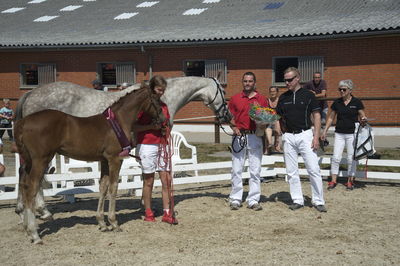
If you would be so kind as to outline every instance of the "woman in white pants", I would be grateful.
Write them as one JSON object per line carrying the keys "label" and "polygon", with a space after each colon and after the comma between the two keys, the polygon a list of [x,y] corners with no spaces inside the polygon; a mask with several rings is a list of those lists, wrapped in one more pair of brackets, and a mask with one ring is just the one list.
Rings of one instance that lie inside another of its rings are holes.
{"label": "woman in white pants", "polygon": [[353,82],[350,80],[341,80],[338,87],[341,98],[336,99],[331,106],[331,112],[326,123],[326,126],[321,136],[322,141],[326,139],[326,135],[329,128],[336,117],[337,119],[335,130],[334,149],[333,155],[331,161],[331,180],[328,184],[328,190],[331,190],[335,188],[337,184],[337,176],[339,172],[339,167],[344,147],[346,147],[348,168],[347,172],[348,176],[348,182],[345,184],[348,190],[352,190],[354,187],[354,183],[356,168],[356,162],[353,158],[354,150],[354,134],[356,127],[356,123],[361,122],[361,124],[365,123],[367,119],[365,115],[363,103],[357,98],[352,95],[353,87]]}

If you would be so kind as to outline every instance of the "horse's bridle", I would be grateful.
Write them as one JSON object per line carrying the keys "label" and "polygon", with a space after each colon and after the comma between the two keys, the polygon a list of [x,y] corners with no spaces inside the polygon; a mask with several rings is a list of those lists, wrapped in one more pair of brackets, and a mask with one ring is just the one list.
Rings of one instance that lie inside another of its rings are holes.
{"label": "horse's bridle", "polygon": [[[223,119],[226,122],[230,122],[231,116],[230,118],[229,113],[226,101],[225,100],[224,93],[219,83],[215,78],[211,77],[211,78],[215,83],[217,87],[216,93],[213,99],[207,104],[206,105],[208,108],[217,98],[219,93],[221,95],[222,103],[220,107],[215,110],[215,114],[218,119],[218,123],[220,123],[219,121]],[[223,114],[222,116],[218,115],[222,108],[223,112]]]}

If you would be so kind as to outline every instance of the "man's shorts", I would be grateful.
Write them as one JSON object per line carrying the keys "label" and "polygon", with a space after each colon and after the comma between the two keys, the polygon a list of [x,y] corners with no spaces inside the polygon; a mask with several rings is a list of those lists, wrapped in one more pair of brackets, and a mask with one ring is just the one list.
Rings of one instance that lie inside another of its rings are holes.
{"label": "man's shorts", "polygon": [[140,162],[141,168],[142,166],[142,171],[144,174],[148,174],[153,173],[161,171],[169,171],[169,165],[165,163],[162,157],[159,160],[159,144],[138,144],[136,148],[136,156],[140,157],[141,161]]}

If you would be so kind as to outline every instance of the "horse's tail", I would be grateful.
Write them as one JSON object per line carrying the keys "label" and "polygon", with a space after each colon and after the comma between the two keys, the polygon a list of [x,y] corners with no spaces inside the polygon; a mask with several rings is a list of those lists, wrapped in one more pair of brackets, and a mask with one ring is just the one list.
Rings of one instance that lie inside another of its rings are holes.
{"label": "horse's tail", "polygon": [[15,115],[16,113],[16,121],[21,120],[23,117],[23,106],[25,102],[29,95],[30,95],[31,91],[24,93],[19,99],[17,105]]}
{"label": "horse's tail", "polygon": [[23,139],[23,130],[25,122],[25,121],[26,120],[22,119],[16,121],[14,128],[15,139],[17,150],[20,156],[20,162],[21,164],[20,171],[22,170],[21,167],[25,168],[28,172],[30,171],[32,159],[28,150],[24,144]]}

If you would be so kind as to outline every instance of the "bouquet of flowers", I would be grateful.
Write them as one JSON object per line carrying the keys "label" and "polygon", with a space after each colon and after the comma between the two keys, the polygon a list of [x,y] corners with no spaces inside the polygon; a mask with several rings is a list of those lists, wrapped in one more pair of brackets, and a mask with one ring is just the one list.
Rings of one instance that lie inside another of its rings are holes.
{"label": "bouquet of flowers", "polygon": [[249,111],[249,115],[251,119],[255,121],[258,125],[264,125],[272,123],[280,119],[280,116],[278,115],[274,109],[266,107],[262,107],[258,104],[252,104]]}

